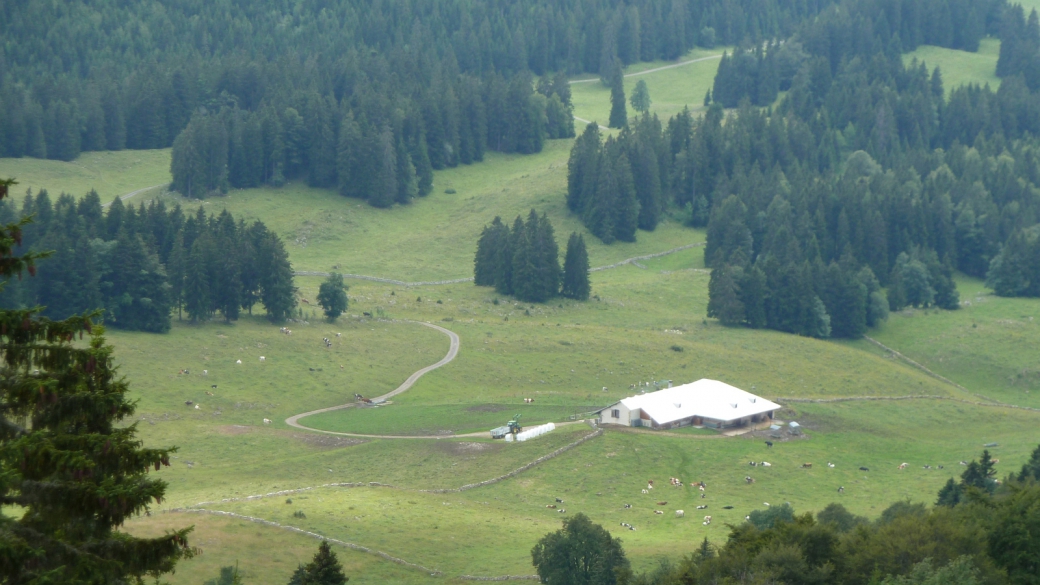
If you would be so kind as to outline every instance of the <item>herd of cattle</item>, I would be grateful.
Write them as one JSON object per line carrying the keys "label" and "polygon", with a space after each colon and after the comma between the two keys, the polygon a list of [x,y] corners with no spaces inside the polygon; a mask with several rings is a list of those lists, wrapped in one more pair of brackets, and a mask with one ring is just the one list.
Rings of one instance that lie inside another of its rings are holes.
{"label": "herd of cattle", "polygon": [[[707,498],[706,490],[707,486],[702,480],[690,484],[698,487],[702,500]],[[646,495],[651,494],[655,484],[653,479],[648,479],[645,488],[641,488],[641,494]],[[683,488],[686,484],[680,478],[670,477],[669,484],[675,488]],[[763,467],[768,468],[774,465],[767,461],[749,461],[748,465],[752,467]],[[709,526],[712,521],[712,515],[705,515],[702,521],[702,526]],[[944,465],[923,465],[922,469],[926,470],[937,469],[942,470]],[[681,509],[675,509],[674,514],[675,518],[685,518],[685,511]],[[619,525],[634,532],[637,528],[629,523],[622,521]],[[799,469],[813,469],[813,463],[807,462],[800,464]],[[747,485],[755,484],[755,479],[748,475],[743,478]],[[667,506],[667,501],[655,501],[657,508]],[[910,465],[905,462],[897,466],[897,470],[904,470]],[[696,505],[697,510],[704,510],[708,508],[708,504]],[[654,509],[652,514],[659,515],[665,514],[664,510]],[[836,464],[828,461],[825,465],[829,468],[837,468]],[[621,509],[632,509],[633,505],[626,502]],[[859,466],[859,471],[870,472],[869,467]],[[844,486],[839,486],[836,491],[841,495],[845,490]],[[726,510],[732,510],[735,506],[727,505],[720,508]],[[766,441],[767,447],[773,447],[773,442]],[[960,461],[960,465],[968,465],[967,461]],[[769,502],[763,502],[764,507],[770,507]],[[548,505],[547,508],[557,509],[555,505]],[[556,498],[557,503],[562,503],[562,499]],[[999,459],[994,459],[992,463],[999,463]],[[566,512],[562,508],[556,512]],[[746,521],[751,516],[745,516]]]}

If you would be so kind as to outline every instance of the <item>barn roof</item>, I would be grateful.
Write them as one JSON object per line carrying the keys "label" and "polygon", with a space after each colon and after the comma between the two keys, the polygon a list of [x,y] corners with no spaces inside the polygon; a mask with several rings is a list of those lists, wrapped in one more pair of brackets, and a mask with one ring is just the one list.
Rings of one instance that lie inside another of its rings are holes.
{"label": "barn roof", "polygon": [[702,379],[695,382],[623,399],[621,403],[630,410],[641,409],[660,425],[695,416],[724,421],[739,419],[780,409],[780,405],[725,383],[709,379]]}

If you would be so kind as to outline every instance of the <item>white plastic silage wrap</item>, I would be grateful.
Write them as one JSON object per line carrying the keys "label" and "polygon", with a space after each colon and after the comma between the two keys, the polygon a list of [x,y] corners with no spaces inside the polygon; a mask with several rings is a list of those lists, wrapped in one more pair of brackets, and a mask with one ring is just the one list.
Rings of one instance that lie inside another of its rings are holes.
{"label": "white plastic silage wrap", "polygon": [[521,442],[538,437],[552,431],[557,427],[552,423],[548,423],[546,424],[531,428],[516,435],[516,441]]}

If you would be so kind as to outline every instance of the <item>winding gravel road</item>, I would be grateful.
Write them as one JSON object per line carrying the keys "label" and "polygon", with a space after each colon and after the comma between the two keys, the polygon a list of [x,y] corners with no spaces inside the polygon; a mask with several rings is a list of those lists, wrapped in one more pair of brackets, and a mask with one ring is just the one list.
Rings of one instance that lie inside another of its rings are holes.
{"label": "winding gravel road", "polygon": [[[407,321],[406,322],[419,324],[436,330],[448,336],[450,340],[450,346],[446,355],[440,360],[415,372],[405,380],[402,384],[392,391],[383,395],[373,398],[373,401],[380,402],[389,399],[410,389],[420,377],[453,361],[457,355],[460,347],[460,340],[457,334],[445,328],[427,322]],[[474,433],[463,435],[405,436],[393,435],[370,435],[330,431],[309,427],[299,423],[300,419],[317,414],[355,407],[356,402],[348,403],[307,412],[295,415],[285,420],[286,424],[292,427],[303,430],[341,436],[369,438],[422,439],[435,439],[471,436],[481,436],[485,433]]]}

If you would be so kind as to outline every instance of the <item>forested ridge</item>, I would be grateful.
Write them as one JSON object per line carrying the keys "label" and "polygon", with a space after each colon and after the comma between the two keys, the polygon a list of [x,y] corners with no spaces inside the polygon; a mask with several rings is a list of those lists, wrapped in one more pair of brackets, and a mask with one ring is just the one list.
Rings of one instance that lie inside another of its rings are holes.
{"label": "forested ridge", "polygon": [[16,218],[32,216],[34,221],[22,229],[20,249],[53,251],[52,257],[38,268],[35,279],[8,280],[0,291],[0,307],[44,307],[41,314],[56,319],[101,310],[105,324],[119,328],[162,333],[170,330],[173,311],[194,321],[207,320],[219,312],[227,322],[238,318],[242,310],[251,312],[260,303],[269,318],[277,322],[291,316],[297,300],[289,258],[279,237],[260,222],[235,221],[229,212],[207,216],[201,207],[195,215],[185,215],[179,206],[169,209],[160,200],[134,207],[116,199],[105,214],[96,191],[78,201],[64,193],[53,202],[45,189],[35,194],[27,193],[20,210],[7,199],[0,201],[0,224],[14,223]]}
{"label": "forested ridge", "polygon": [[540,151],[543,139],[574,135],[569,100],[558,83],[532,89],[531,74],[596,72],[605,74],[616,63],[677,58],[693,46],[783,36],[831,2],[774,0],[641,0],[630,4],[597,0],[521,2],[517,0],[422,2],[196,2],[53,2],[5,3],[0,9],[5,25],[0,37],[0,155],[72,160],[83,150],[174,147],[174,188],[195,198],[215,191],[297,179],[386,206],[429,193],[433,169],[480,161],[486,149],[525,153]]}
{"label": "forested ridge", "polygon": [[[824,11],[783,42],[744,46],[720,65],[706,115],[698,119],[685,112],[663,124],[642,118],[619,135],[612,155],[610,141],[600,148],[596,129],[588,128],[575,143],[569,166],[568,204],[604,242],[630,238],[630,232],[604,228],[603,217],[637,217],[645,202],[631,210],[629,200],[647,201],[646,192],[657,193],[654,181],[627,179],[636,173],[630,152],[653,153],[660,191],[651,208],[678,207],[694,226],[707,226],[706,262],[712,269],[708,314],[727,324],[770,328],[813,336],[859,337],[893,311],[906,306],[956,308],[960,305],[953,277],[954,269],[987,280],[999,295],[1037,295],[1040,272],[1036,231],[1040,210],[1040,99],[1026,71],[1040,60],[1038,18],[1002,1],[867,0],[848,2]],[[945,92],[941,71],[901,60],[901,50],[929,41],[971,50],[986,33],[1017,35],[1000,59],[1009,63],[999,90],[971,85]],[[589,168],[600,178],[606,169],[623,179],[620,192],[601,179],[587,180]],[[775,108],[754,108],[754,103],[772,103],[781,89],[788,92]],[[741,104],[729,118],[722,112],[722,100]],[[965,24],[954,34],[946,24]],[[632,148],[635,139],[651,147]]]}

